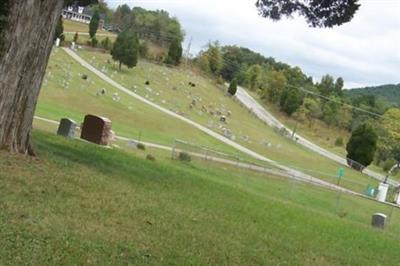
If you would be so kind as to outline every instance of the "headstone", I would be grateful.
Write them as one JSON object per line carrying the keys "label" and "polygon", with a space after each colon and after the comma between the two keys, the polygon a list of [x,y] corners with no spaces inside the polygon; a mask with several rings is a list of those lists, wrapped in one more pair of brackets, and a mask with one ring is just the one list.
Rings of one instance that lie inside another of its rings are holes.
{"label": "headstone", "polygon": [[226,117],[225,116],[221,116],[220,118],[220,122],[226,123]]}
{"label": "headstone", "polygon": [[101,145],[108,145],[112,137],[111,125],[111,121],[107,118],[91,115],[86,115],[82,127],[81,134],[81,138],[94,143]]}
{"label": "headstone", "polygon": [[57,134],[62,136],[70,138],[74,138],[76,126],[76,122],[72,120],[67,118],[64,118],[60,120],[59,126],[57,132]]}
{"label": "headstone", "polygon": [[75,42],[72,42],[71,45],[71,49],[74,50],[75,48]]}
{"label": "headstone", "polygon": [[380,213],[376,213],[372,215],[372,219],[371,224],[374,228],[384,229],[385,225],[385,223],[387,216],[384,214]]}
{"label": "headstone", "polygon": [[386,200],[387,195],[389,187],[389,185],[385,183],[380,183],[378,188],[378,192],[376,198],[377,200],[381,202],[385,202]]}
{"label": "headstone", "polygon": [[55,42],[56,47],[59,47],[60,45],[60,38],[57,38]]}

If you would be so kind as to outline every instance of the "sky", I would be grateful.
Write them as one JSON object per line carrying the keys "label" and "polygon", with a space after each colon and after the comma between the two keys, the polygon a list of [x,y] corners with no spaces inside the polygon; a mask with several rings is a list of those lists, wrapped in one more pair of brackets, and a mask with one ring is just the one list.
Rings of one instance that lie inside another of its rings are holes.
{"label": "sky", "polygon": [[255,0],[106,0],[111,8],[124,3],[132,7],[137,6],[152,10],[163,9],[179,19],[186,35],[184,49],[186,49],[188,42],[192,39],[191,53],[195,54],[205,46],[208,42],[217,40],[223,45],[236,45],[249,48],[266,56],[270,56],[282,62],[301,67],[305,74],[313,77],[314,81],[318,81],[325,74],[344,78],[346,88],[352,88],[393,83],[400,83],[400,0],[360,0],[361,6],[352,21],[344,25],[332,28],[310,28],[301,17],[286,19],[276,22],[260,17],[255,6]]}

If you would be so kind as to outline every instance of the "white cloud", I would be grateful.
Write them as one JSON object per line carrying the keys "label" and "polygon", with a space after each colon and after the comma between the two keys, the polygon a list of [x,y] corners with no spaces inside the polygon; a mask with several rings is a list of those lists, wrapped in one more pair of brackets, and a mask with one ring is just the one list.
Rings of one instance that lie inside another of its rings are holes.
{"label": "white cloud", "polygon": [[400,0],[382,0],[378,1],[362,0],[360,9],[351,22],[339,27],[331,29],[321,29],[309,28],[302,18],[297,18],[275,22],[259,17],[254,4],[256,0],[160,0],[156,1],[146,0],[127,1],[121,0],[108,0],[110,5],[115,6],[124,2],[132,6],[139,6],[149,9],[164,9],[180,19],[188,39],[193,38],[193,51],[198,51],[210,40],[218,40],[223,44],[234,44],[250,48],[266,56],[270,56],[287,63],[300,66],[307,75],[313,76],[316,80],[326,73],[336,76],[341,76],[345,79],[347,87],[388,83],[399,83],[400,55],[400,19],[398,15],[400,8]]}

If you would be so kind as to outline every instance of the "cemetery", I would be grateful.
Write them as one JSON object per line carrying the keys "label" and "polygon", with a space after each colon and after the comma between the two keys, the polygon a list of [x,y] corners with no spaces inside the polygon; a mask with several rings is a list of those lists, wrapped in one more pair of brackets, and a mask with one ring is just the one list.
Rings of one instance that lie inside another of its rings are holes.
{"label": "cemetery", "polygon": [[[314,82],[312,77],[301,76],[303,70],[254,52],[244,47],[222,46],[217,41],[208,43],[208,50],[200,52],[194,60],[191,54],[192,36],[185,52],[182,46],[185,37],[178,18],[163,10],[150,11],[138,6],[133,9],[128,4],[111,9],[106,1],[65,1],[33,0],[28,3],[8,1],[0,4],[0,29],[5,37],[0,42],[1,83],[0,102],[0,265],[382,265],[398,265],[400,236],[400,184],[392,178],[400,168],[400,157],[385,158],[386,176],[365,175],[376,148],[378,138],[370,125],[357,126],[348,143],[352,143],[346,163],[338,164],[331,156],[324,157],[302,145],[304,140],[281,125],[271,126],[257,117],[252,106],[239,101],[241,90],[236,88],[238,83],[253,93],[262,93],[277,89],[280,96],[279,104],[290,118],[297,105],[313,107],[314,96],[308,94],[306,104],[293,84],[303,81],[318,92],[326,86]],[[319,13],[320,9],[314,2],[294,3],[271,15],[266,7],[281,5],[273,1],[257,1],[256,6],[261,16],[269,18],[297,13],[312,27],[333,27],[349,22],[359,7],[356,0]],[[341,99],[344,79],[332,79],[332,87]],[[230,72],[226,58],[235,59],[235,71]],[[325,103],[315,101],[315,107],[331,108]],[[358,147],[366,148],[360,154]]]}
{"label": "cemetery", "polygon": [[[331,182],[335,182],[334,177],[339,164],[333,162],[303,148],[290,138],[286,132],[277,132],[256,118],[231,97],[227,95],[226,88],[216,85],[214,81],[199,75],[187,69],[177,69],[151,63],[147,61],[139,61],[136,68],[117,71],[117,66],[110,63],[110,55],[81,50],[77,50],[78,54],[92,65],[117,82],[136,93],[180,115],[199,123],[240,144],[283,164],[285,164],[311,174],[317,173],[321,179]],[[378,186],[378,182],[361,174],[356,170],[347,169],[347,178],[343,180],[342,186],[363,193],[368,185]],[[264,139],[268,139],[269,145],[259,145]]]}

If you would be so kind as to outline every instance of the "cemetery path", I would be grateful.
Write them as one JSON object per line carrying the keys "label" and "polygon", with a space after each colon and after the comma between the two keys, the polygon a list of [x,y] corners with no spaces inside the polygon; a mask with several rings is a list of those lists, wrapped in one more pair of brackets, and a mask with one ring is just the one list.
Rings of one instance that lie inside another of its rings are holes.
{"label": "cemetery path", "polygon": [[[291,134],[293,133],[291,129],[287,127],[277,119],[270,113],[259,103],[242,87],[238,87],[237,92],[235,96],[240,102],[253,112],[258,118],[267,123],[270,127],[285,128]],[[297,142],[307,148],[327,158],[335,161],[347,167],[348,167],[346,159],[325,149],[301,136],[295,133],[293,137],[297,138]],[[365,174],[380,181],[384,181],[385,177],[384,175],[375,172],[368,169],[366,169],[362,172]],[[388,183],[393,186],[399,186],[400,182],[393,180],[389,179]]]}

